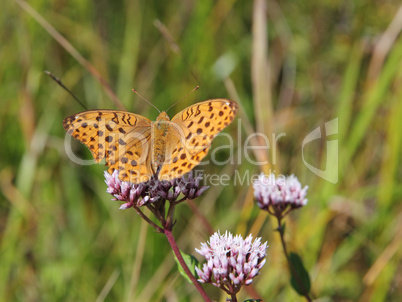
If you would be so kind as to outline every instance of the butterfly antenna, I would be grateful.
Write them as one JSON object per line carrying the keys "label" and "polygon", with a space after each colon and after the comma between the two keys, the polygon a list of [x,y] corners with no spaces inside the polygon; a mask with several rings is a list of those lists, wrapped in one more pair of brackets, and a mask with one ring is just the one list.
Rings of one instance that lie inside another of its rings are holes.
{"label": "butterfly antenna", "polygon": [[134,89],[132,89],[133,92],[137,94],[140,98],[147,102],[147,103],[153,107],[160,113],[162,112],[154,105],[141,95]]}
{"label": "butterfly antenna", "polygon": [[50,77],[59,85],[65,90],[86,110],[88,110],[86,106],[68,89],[61,81],[60,79],[55,76],[50,72],[48,71],[43,71]]}
{"label": "butterfly antenna", "polygon": [[169,110],[178,103],[188,96],[195,91],[199,89],[199,86],[196,86],[195,88],[186,95],[177,101],[172,105],[164,112],[167,112]]}

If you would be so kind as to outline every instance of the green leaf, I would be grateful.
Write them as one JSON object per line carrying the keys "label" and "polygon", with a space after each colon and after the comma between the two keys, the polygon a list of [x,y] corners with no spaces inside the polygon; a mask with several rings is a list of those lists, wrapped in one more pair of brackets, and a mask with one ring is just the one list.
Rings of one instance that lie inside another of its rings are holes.
{"label": "green leaf", "polygon": [[[180,252],[187,266],[192,274],[197,278],[198,278],[198,276],[195,270],[196,265],[198,268],[199,264],[199,263],[197,259],[193,256],[185,253],[181,251]],[[189,277],[186,273],[183,268],[180,264],[175,254],[174,257],[174,258],[177,264],[178,268],[179,271],[182,276],[186,278],[189,283],[193,283],[192,282]]]}
{"label": "green leaf", "polygon": [[301,257],[298,254],[291,252],[289,256],[289,259],[291,267],[290,272],[291,270],[291,284],[295,291],[301,295],[305,295],[308,294],[311,288],[311,284],[310,280],[309,275],[303,264]]}
{"label": "green leaf", "polygon": [[245,302],[259,302],[263,300],[261,299],[249,299],[247,300],[243,301]]}

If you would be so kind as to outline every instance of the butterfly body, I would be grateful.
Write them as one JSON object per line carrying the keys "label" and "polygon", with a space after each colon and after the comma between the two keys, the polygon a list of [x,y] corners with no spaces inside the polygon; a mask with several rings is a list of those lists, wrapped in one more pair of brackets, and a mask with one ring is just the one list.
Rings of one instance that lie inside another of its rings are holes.
{"label": "butterfly body", "polygon": [[226,99],[212,99],[192,105],[177,114],[170,120],[166,112],[161,112],[154,123],[140,115],[124,111],[110,110],[92,110],[83,112],[67,117],[63,122],[63,126],[68,133],[86,145],[90,150],[96,162],[105,159],[111,173],[118,169],[120,179],[134,183],[144,182],[156,177],[161,180],[171,180],[179,177],[192,170],[206,155],[215,136],[233,121],[238,109],[237,103]]}
{"label": "butterfly body", "polygon": [[156,120],[156,121],[151,123],[152,131],[151,145],[152,155],[152,168],[154,175],[157,175],[161,167],[165,161],[166,141],[168,137],[169,129],[170,119],[166,112],[162,111],[159,115]]}

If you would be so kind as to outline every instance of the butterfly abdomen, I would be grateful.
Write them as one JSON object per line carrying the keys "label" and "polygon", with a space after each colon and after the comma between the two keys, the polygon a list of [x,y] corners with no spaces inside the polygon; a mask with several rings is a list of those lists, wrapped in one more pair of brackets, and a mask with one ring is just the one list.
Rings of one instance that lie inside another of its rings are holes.
{"label": "butterfly abdomen", "polygon": [[158,116],[156,121],[152,123],[151,136],[152,167],[155,175],[159,173],[160,168],[165,161],[166,142],[168,131],[168,127],[170,123],[170,120],[168,116],[164,111]]}

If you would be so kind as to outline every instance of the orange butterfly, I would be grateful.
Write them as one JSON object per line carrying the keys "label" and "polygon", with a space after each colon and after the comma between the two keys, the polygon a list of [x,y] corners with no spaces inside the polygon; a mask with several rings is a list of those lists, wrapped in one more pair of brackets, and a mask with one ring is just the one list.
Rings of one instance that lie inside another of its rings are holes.
{"label": "orange butterfly", "polygon": [[124,111],[108,110],[92,110],[79,113],[65,118],[62,124],[68,133],[86,145],[90,150],[96,162],[106,159],[106,165],[110,166],[108,171],[111,175],[116,169],[121,180],[136,183],[148,181],[154,176],[161,180],[171,180],[179,177],[192,170],[207,154],[211,144],[216,135],[232,122],[238,110],[238,103],[225,99],[211,99],[191,106],[176,114],[171,121],[165,111],[161,112],[154,123],[140,115]]}

